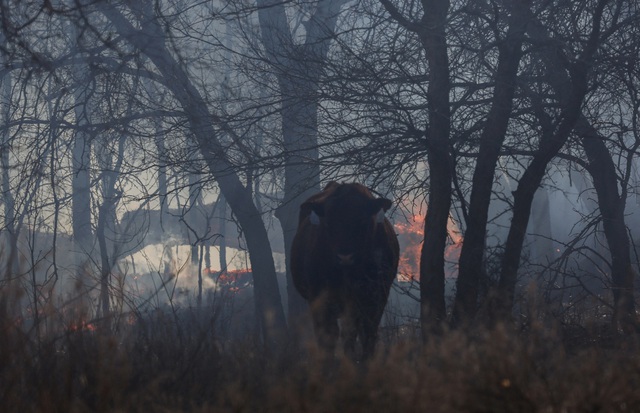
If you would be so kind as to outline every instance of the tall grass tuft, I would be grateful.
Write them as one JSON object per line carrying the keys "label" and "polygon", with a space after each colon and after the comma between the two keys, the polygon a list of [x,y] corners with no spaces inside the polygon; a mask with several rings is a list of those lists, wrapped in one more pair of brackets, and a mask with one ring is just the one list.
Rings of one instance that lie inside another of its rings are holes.
{"label": "tall grass tuft", "polygon": [[234,338],[218,336],[216,329],[216,309],[210,306],[156,311],[125,318],[105,331],[82,319],[82,311],[70,312],[76,320],[66,320],[53,310],[40,316],[41,322],[48,317],[47,328],[39,331],[20,318],[15,295],[6,290],[0,297],[0,412],[7,412],[423,412],[640,412],[640,349],[633,337],[608,336],[603,339],[602,330],[574,329],[543,327],[534,323],[523,329],[502,325],[489,329],[482,328],[450,331],[423,343],[406,334],[381,342],[375,357],[366,364],[355,364],[341,355],[325,354],[312,344],[296,354],[287,349],[280,354],[266,353],[256,337],[249,335]]}

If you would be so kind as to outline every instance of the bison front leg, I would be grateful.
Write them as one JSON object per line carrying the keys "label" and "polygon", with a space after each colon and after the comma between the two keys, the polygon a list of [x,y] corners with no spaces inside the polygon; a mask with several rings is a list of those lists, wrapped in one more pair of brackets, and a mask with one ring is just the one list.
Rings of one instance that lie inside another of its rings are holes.
{"label": "bison front leg", "polygon": [[348,305],[344,315],[341,320],[341,336],[345,353],[347,357],[354,361],[357,361],[357,357],[356,344],[360,322],[357,309]]}
{"label": "bison front leg", "polygon": [[367,294],[363,294],[360,298],[360,316],[359,333],[362,344],[363,354],[363,359],[367,360],[373,356],[378,336],[378,331],[387,301],[389,290],[386,285],[376,285],[377,288],[370,289]]}
{"label": "bison front leg", "polygon": [[363,354],[363,359],[368,360],[373,356],[378,336],[378,329],[382,315],[382,311],[375,314],[371,314],[363,318],[361,325],[361,335]]}
{"label": "bison front leg", "polygon": [[339,328],[338,321],[339,309],[333,299],[327,293],[314,300],[311,306],[311,311],[316,339],[319,345],[322,349],[330,354],[334,354],[339,336]]}

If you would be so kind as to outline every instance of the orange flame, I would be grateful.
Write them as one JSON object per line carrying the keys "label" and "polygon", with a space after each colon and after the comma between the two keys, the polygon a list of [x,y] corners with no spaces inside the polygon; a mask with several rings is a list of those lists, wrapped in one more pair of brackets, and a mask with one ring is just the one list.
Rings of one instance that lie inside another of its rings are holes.
{"label": "orange flame", "polygon": [[221,288],[227,291],[234,292],[234,293],[239,291],[246,286],[252,281],[252,268],[218,271],[208,268],[206,268],[203,272],[217,277],[217,281]]}
{"label": "orange flame", "polygon": [[67,331],[71,332],[86,331],[95,331],[97,330],[97,326],[93,323],[89,321],[83,320],[85,319],[80,319],[79,321],[73,322],[67,327]]}
{"label": "orange flame", "polygon": [[423,237],[424,217],[416,214],[409,218],[406,223],[399,222],[394,225],[396,231],[399,235],[399,239],[401,244],[401,251],[398,269],[398,280],[407,282],[413,279],[419,279],[419,270],[420,256]]}
{"label": "orange flame", "polygon": [[[419,280],[420,276],[419,271],[420,258],[423,239],[424,227],[424,215],[417,214],[409,218],[406,223],[396,223],[394,226],[398,234],[401,245],[401,254],[399,262],[398,275],[398,281],[404,281]],[[447,227],[449,238],[452,243],[448,245],[445,250],[445,260],[451,263],[457,263],[463,241],[463,237],[457,225],[450,215]]]}

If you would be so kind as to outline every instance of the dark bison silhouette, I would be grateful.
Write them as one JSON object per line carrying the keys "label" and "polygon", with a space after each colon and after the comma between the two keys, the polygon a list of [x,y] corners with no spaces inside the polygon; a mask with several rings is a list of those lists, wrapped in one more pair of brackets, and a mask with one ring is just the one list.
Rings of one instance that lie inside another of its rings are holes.
{"label": "dark bison silhouette", "polygon": [[292,277],[296,288],[310,304],[315,335],[320,345],[327,350],[333,352],[340,336],[343,342],[345,353],[357,359],[356,342],[359,337],[362,348],[362,356],[366,359],[373,354],[378,328],[393,280],[396,276],[399,257],[399,245],[393,227],[383,213],[393,205],[389,199],[374,197],[368,188],[358,183],[344,183],[330,182],[323,191],[310,197],[300,207],[299,226],[292,245],[291,264]]}

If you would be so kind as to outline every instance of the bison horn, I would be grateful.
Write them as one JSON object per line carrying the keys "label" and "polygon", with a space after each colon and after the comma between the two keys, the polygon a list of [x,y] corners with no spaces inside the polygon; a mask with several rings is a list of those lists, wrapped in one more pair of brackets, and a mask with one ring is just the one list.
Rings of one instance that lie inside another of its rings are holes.
{"label": "bison horn", "polygon": [[310,223],[313,225],[319,225],[320,223],[320,218],[315,211],[311,211],[311,213],[309,217]]}

